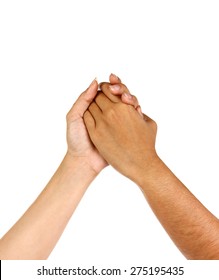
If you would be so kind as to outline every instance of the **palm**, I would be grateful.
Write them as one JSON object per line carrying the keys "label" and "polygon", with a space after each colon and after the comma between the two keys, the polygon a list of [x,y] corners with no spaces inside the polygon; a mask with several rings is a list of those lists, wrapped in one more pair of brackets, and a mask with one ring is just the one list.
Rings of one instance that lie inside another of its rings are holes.
{"label": "palm", "polygon": [[[91,141],[84,123],[83,116],[85,112],[94,99],[97,93],[98,85],[96,81],[93,82],[86,91],[82,93],[71,109],[67,115],[67,133],[68,153],[74,157],[83,157],[86,161],[93,169],[95,172],[99,173],[104,167],[108,165],[104,158],[100,155],[98,151]],[[110,83],[113,84],[122,82],[116,77],[112,75],[110,77]],[[131,101],[125,102],[130,103]]]}
{"label": "palm", "polygon": [[86,161],[93,169],[96,173],[99,173],[102,169],[108,165],[106,161],[104,159],[99,153],[91,141],[84,123],[83,118],[79,117],[81,118],[73,119],[69,118],[68,120],[67,127],[67,135],[68,151],[71,156],[76,157],[83,157]]}
{"label": "palm", "polygon": [[76,120],[69,123],[68,126],[67,131],[68,129],[67,136],[68,148],[72,155],[79,157],[84,157],[89,155],[91,151],[95,149],[89,138],[84,122],[82,118],[80,118]]}

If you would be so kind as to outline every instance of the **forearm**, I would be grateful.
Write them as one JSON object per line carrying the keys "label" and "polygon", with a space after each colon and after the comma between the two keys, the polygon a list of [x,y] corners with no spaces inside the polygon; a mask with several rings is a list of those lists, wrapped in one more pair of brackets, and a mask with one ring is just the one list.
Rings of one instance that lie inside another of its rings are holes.
{"label": "forearm", "polygon": [[149,169],[136,179],[136,181],[142,190],[147,200],[153,211],[173,241],[185,256],[187,259],[219,259],[219,220],[207,210],[197,199],[176,177],[158,157]]}
{"label": "forearm", "polygon": [[87,188],[97,174],[84,162],[83,158],[72,159],[70,156],[66,155],[63,161],[54,175],[48,184],[36,200],[19,220],[0,241],[0,259],[46,259],[54,247],[61,235],[69,220]]}

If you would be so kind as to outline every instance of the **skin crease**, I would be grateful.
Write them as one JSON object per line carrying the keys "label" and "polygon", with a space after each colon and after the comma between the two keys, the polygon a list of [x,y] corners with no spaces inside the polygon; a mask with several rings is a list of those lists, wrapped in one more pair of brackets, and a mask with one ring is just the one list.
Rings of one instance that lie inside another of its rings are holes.
{"label": "skin crease", "polygon": [[114,93],[109,83],[104,83],[100,85],[102,93],[97,96],[84,115],[84,120],[91,139],[94,144],[106,161],[122,174],[129,178],[139,186],[151,208],[175,244],[187,259],[204,260],[208,260],[219,259],[219,220],[203,206],[200,202],[183,184],[171,171],[159,157],[156,152],[155,145],[157,126],[155,122],[147,116],[138,114],[132,106],[128,106],[124,104],[119,100],[115,101],[110,98],[110,91]]}
{"label": "skin crease", "polygon": [[[84,123],[83,118],[84,113],[97,94],[98,84],[95,79],[90,86],[80,96],[67,115],[67,140],[68,148],[63,160],[55,173],[47,185],[38,197],[25,213],[7,233],[0,239],[0,259],[5,260],[31,260],[47,259],[60,237],[77,206],[84,194],[90,184],[101,170],[109,164],[104,159],[100,154],[91,141]],[[123,101],[133,107],[137,107],[137,102],[136,98],[123,96]],[[122,83],[117,76],[110,74],[110,85]],[[113,96],[114,100],[122,100],[119,96]]]}

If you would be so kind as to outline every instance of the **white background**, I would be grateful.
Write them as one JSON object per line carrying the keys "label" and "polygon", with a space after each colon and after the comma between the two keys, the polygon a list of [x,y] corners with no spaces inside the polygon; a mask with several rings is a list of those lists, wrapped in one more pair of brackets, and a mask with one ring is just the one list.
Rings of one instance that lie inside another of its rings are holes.
{"label": "white background", "polygon": [[[44,187],[57,168],[66,151],[65,128],[65,116],[77,97],[96,76],[99,81],[107,80],[111,72],[119,75],[133,93],[139,100],[144,112],[158,122],[157,151],[161,158],[207,208],[217,216],[219,215],[218,198],[218,179],[219,135],[218,131],[219,55],[219,8],[218,1],[115,1],[84,1],[8,1],[0,1],[0,232],[1,236],[15,223],[34,200]],[[151,211],[138,187],[108,166],[91,185],[73,216],[60,240],[49,258],[50,261],[68,260],[82,264],[115,263],[119,264],[132,263],[136,265],[152,261],[183,262],[184,258],[169,238]]]}

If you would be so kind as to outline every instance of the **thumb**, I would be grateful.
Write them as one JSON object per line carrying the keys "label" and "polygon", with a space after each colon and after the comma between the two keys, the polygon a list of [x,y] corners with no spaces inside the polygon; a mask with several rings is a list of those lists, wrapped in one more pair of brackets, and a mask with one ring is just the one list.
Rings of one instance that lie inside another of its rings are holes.
{"label": "thumb", "polygon": [[92,83],[90,85],[79,97],[74,104],[69,112],[72,118],[76,119],[82,117],[89,106],[92,102],[96,95],[98,90],[98,84],[96,79],[94,79]]}

